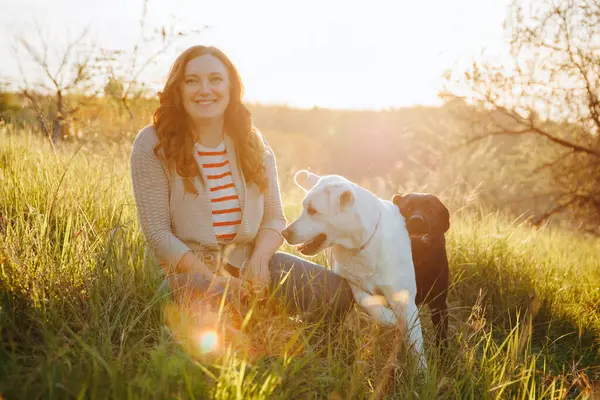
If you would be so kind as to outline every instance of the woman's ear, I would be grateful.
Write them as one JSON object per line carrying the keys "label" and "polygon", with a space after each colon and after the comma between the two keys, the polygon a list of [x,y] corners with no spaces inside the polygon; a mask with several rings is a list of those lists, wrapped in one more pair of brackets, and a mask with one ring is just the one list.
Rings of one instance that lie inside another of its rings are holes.
{"label": "woman's ear", "polygon": [[301,188],[306,191],[308,191],[316,185],[320,178],[320,176],[312,173],[306,170],[300,170],[295,174],[294,179],[295,183]]}

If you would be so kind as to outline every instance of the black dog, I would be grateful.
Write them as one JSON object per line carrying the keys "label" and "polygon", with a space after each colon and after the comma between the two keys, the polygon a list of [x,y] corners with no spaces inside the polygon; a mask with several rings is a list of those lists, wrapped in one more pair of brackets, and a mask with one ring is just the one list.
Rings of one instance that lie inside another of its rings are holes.
{"label": "black dog", "polygon": [[393,195],[393,202],[399,209],[401,214],[405,217],[409,234],[411,238],[411,246],[416,278],[417,290],[416,303],[418,307],[424,303],[429,305],[432,315],[432,319],[436,332],[436,345],[446,347],[448,323],[448,314],[447,297],[450,280],[448,262],[445,244],[445,232],[450,228],[449,211],[436,196],[430,194],[410,193],[403,195]]}

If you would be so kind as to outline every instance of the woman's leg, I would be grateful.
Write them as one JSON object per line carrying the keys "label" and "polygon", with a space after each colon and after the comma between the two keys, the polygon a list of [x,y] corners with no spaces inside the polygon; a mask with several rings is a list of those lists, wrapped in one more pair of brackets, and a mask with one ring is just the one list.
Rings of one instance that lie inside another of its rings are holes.
{"label": "woman's leg", "polygon": [[347,281],[339,275],[328,269],[288,253],[276,252],[270,261],[272,291],[275,297],[279,299],[291,310],[315,316],[325,313],[328,318],[340,319],[353,307],[353,293]]}

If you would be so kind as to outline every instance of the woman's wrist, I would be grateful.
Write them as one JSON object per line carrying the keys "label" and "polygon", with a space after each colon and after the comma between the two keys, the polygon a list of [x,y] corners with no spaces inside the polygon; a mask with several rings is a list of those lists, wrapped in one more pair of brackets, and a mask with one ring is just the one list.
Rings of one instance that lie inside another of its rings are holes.
{"label": "woman's wrist", "polygon": [[204,278],[208,279],[212,279],[214,275],[202,260],[198,257],[190,250],[184,254],[177,266],[176,273],[184,273],[197,272],[201,274]]}
{"label": "woman's wrist", "polygon": [[275,231],[271,229],[261,229],[258,233],[255,242],[252,254],[252,257],[259,258],[265,258],[270,259],[275,253],[279,249],[283,242],[283,240],[279,234]]}
{"label": "woman's wrist", "polygon": [[261,248],[256,248],[252,251],[251,258],[258,259],[270,259],[275,253],[277,249]]}
{"label": "woman's wrist", "polygon": [[196,258],[195,254],[190,250],[183,255],[176,266],[174,273],[183,273],[188,272],[194,263],[197,257]]}

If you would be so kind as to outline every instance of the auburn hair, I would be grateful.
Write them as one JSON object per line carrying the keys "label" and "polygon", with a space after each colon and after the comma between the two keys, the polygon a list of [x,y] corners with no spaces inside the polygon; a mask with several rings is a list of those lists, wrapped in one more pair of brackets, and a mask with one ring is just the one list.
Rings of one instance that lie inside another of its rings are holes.
{"label": "auburn hair", "polygon": [[230,99],[224,115],[224,130],[232,139],[235,145],[236,152],[239,158],[243,177],[248,184],[255,183],[263,193],[267,185],[266,171],[263,163],[266,152],[266,147],[261,136],[252,123],[251,112],[242,104],[243,86],[239,73],[228,57],[217,48],[208,46],[192,46],[179,55],[171,67],[167,80],[162,91],[158,93],[159,105],[153,115],[153,123],[159,141],[154,148],[154,154],[166,162],[170,171],[175,170],[179,176],[183,177],[185,191],[199,195],[198,190],[193,183],[196,176],[202,180],[199,167],[194,157],[194,139],[182,101],[180,87],[184,79],[185,71],[188,62],[197,57],[207,54],[212,55],[220,60],[228,70],[230,89]]}

